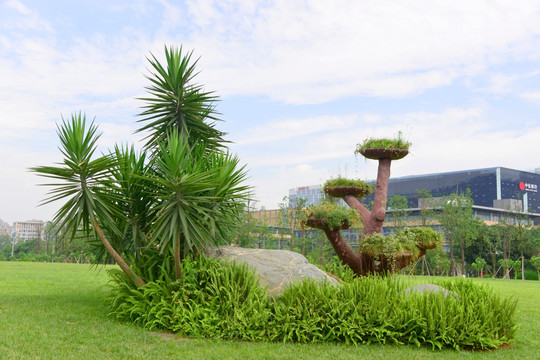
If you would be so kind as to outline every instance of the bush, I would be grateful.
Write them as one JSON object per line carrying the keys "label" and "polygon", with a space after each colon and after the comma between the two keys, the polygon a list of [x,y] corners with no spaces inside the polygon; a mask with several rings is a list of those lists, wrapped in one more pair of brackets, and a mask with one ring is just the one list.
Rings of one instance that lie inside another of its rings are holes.
{"label": "bush", "polygon": [[[525,280],[538,280],[538,275],[537,271],[533,270],[526,269],[525,272]],[[521,271],[518,271],[517,274],[517,279],[522,279]]]}
{"label": "bush", "polygon": [[267,326],[270,313],[269,298],[265,288],[260,287],[259,283],[252,270],[248,269],[247,265],[223,264],[217,260],[202,257],[193,262],[187,260],[183,262],[183,281],[168,283],[162,281],[150,282],[140,289],[134,288],[123,272],[116,270],[111,271],[112,281],[115,285],[109,299],[111,303],[111,314],[120,320],[131,321],[148,329],[161,329],[177,332],[185,336],[200,337],[209,337],[233,340],[261,340],[267,338]]}
{"label": "bush", "polygon": [[214,259],[200,258],[194,262],[184,261],[182,282],[167,283],[162,281],[151,282],[140,288],[134,288],[123,273],[117,270],[110,272],[114,286],[109,298],[112,315],[120,320],[133,322],[148,329],[160,329],[179,333],[184,336],[256,341],[309,342],[344,342],[348,344],[361,344],[380,343],[428,345],[435,349],[446,347],[480,349],[496,348],[513,340],[516,328],[515,316],[516,300],[502,298],[485,286],[477,286],[469,280],[459,279],[440,281],[440,285],[456,293],[456,297],[430,293],[406,295],[404,283],[397,276],[355,278],[336,287],[328,283],[320,284],[312,280],[306,280],[288,287],[280,298],[271,301],[253,273],[244,265],[222,263]]}

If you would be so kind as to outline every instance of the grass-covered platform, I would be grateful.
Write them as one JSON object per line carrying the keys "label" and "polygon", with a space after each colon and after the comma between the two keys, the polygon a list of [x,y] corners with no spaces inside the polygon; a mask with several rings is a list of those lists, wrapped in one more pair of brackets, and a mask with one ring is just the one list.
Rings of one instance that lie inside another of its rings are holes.
{"label": "grass-covered platform", "polygon": [[[10,262],[0,262],[0,353],[3,359],[33,358],[38,359],[136,359],[140,358],[231,359],[251,358],[264,359],[356,359],[360,358],[381,359],[420,359],[434,357],[445,359],[473,359],[477,358],[504,359],[513,358],[534,359],[540,346],[540,282],[530,281],[487,279],[473,281],[487,284],[503,296],[513,296],[518,298],[517,317],[519,328],[511,347],[488,352],[472,352],[447,349],[434,351],[427,347],[384,345],[368,345],[350,346],[335,344],[256,343],[193,339],[175,339],[146,331],[132,325],[120,323],[107,316],[108,309],[104,300],[109,290],[107,286],[109,278],[104,270],[91,269],[88,265]],[[413,285],[430,281],[426,278],[408,277],[404,280]]]}

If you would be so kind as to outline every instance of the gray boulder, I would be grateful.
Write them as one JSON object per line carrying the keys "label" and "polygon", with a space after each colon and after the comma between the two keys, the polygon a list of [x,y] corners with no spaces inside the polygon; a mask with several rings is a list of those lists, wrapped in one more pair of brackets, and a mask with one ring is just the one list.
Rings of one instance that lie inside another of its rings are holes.
{"label": "gray boulder", "polygon": [[305,278],[315,279],[322,282],[327,282],[336,285],[340,282],[307,261],[301,254],[285,250],[252,249],[228,246],[220,246],[222,247],[207,250],[207,255],[218,259],[225,260],[229,262],[245,263],[249,266],[254,269],[260,281],[261,286],[268,286],[268,292],[271,297],[278,297],[282,293],[287,285]]}
{"label": "gray boulder", "polygon": [[422,284],[412,287],[406,289],[404,293],[408,295],[414,291],[421,293],[430,292],[437,293],[442,292],[446,296],[452,295],[457,298],[459,296],[454,292],[450,291],[447,289],[443,287],[434,284],[430,284],[428,283],[426,284]]}

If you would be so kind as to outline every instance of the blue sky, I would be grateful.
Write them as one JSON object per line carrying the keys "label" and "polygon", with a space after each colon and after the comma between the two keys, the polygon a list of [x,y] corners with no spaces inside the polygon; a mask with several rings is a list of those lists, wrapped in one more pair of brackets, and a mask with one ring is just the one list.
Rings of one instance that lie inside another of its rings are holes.
{"label": "blue sky", "polygon": [[50,1],[0,0],[0,215],[5,222],[32,219],[50,220],[59,205],[36,206],[45,197],[46,189],[36,186],[42,180],[27,171],[28,167],[61,161],[54,124],[74,112],[82,111],[95,120],[103,134],[100,145],[105,150],[117,142],[138,143],[133,133],[141,102],[134,99],[144,94],[147,55],[152,53],[161,58],[164,45],[181,46],[200,57],[198,82],[221,97],[217,108],[224,122],[217,124],[234,143],[230,148],[246,163],[259,207],[276,208],[290,188],[321,183],[339,175],[367,180],[375,178],[377,162],[354,157],[354,147],[368,137],[395,136],[400,130],[413,144],[410,155],[392,164],[393,177],[498,166],[530,171],[540,166],[540,1],[356,1],[352,0],[304,1],[250,1],[246,0],[186,1],[119,0],[111,1]]}

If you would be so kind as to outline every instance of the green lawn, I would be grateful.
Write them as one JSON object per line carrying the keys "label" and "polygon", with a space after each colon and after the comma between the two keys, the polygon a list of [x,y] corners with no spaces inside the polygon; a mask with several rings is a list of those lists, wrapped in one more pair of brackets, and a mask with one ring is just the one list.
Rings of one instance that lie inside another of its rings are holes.
{"label": "green lawn", "polygon": [[[488,284],[505,296],[513,295],[519,299],[517,316],[520,327],[511,348],[487,352],[458,352],[453,350],[433,351],[429,348],[418,348],[406,346],[347,346],[339,344],[319,344],[309,345],[229,342],[195,339],[169,340],[127,324],[120,324],[106,316],[107,309],[104,300],[107,290],[107,275],[103,269],[90,268],[88,265],[45,263],[0,262],[0,359],[203,359],[403,359],[540,359],[540,281],[486,279],[476,281]],[[407,278],[412,284],[428,282],[430,278],[413,277]]]}

